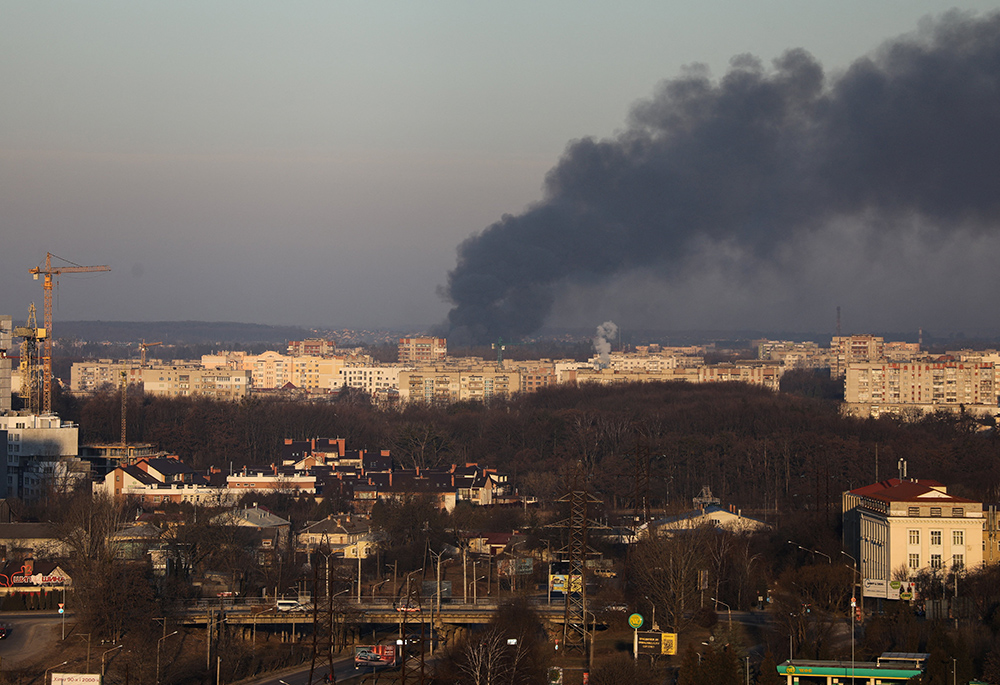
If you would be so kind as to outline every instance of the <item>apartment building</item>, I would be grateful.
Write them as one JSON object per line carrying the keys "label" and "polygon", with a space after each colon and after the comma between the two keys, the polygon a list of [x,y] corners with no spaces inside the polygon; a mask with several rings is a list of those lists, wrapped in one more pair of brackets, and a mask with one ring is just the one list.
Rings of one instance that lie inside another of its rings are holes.
{"label": "apartment building", "polygon": [[998,415],[998,389],[995,365],[989,362],[962,362],[949,359],[936,361],[850,363],[847,368],[845,382],[845,413],[860,416],[877,416],[884,413],[900,414],[909,411],[928,413],[939,411],[964,411],[978,415]]}
{"label": "apartment building", "polygon": [[399,377],[401,372],[405,370],[413,370],[413,366],[393,365],[383,366],[355,366],[343,367],[340,371],[341,385],[365,391],[374,398],[399,391]]}
{"label": "apartment building", "polygon": [[491,365],[485,365],[475,368],[419,367],[413,370],[404,369],[399,372],[399,394],[401,402],[417,402],[433,404],[445,404],[461,401],[485,401],[495,397],[509,396],[521,390],[521,377],[519,373]]}
{"label": "apartment building", "polygon": [[34,500],[41,496],[46,486],[60,478],[64,486],[79,478],[86,477],[89,465],[77,464],[79,428],[75,423],[63,422],[57,415],[7,414],[0,416],[0,435],[6,434],[5,458],[0,463],[0,496],[19,497],[26,500]]}
{"label": "apartment building", "polygon": [[[114,361],[110,359],[102,359],[73,363],[71,367],[70,382],[70,391],[75,392],[95,392],[103,387],[119,387],[121,383],[121,374],[125,372],[128,385],[137,385],[143,382],[142,373],[143,369],[133,360],[119,361]],[[192,368],[196,368],[196,362],[191,362],[186,365]]]}
{"label": "apartment building", "polygon": [[11,316],[3,315],[0,319],[0,414],[8,412],[13,408],[11,402],[12,386],[12,362],[11,358],[13,350],[13,322]]}
{"label": "apartment building", "polygon": [[852,335],[850,336],[834,336],[831,341],[830,349],[831,357],[831,375],[836,378],[843,377],[850,363],[882,361],[883,357],[884,345],[884,338],[870,335]]}
{"label": "apartment building", "polygon": [[289,356],[312,356],[321,357],[338,353],[335,341],[329,340],[314,338],[298,341],[289,341],[287,347],[287,352]]}
{"label": "apartment building", "polygon": [[251,387],[251,375],[249,371],[245,371],[221,368],[217,369],[205,369],[194,367],[159,366],[142,370],[142,379],[144,390],[149,395],[172,397],[198,396],[234,401],[247,397]]}
{"label": "apartment building", "polygon": [[399,338],[398,349],[398,362],[403,363],[431,363],[443,361],[447,356],[447,340],[443,338],[424,337]]}
{"label": "apartment building", "polygon": [[944,572],[956,569],[975,568],[983,562],[983,508],[982,503],[951,495],[941,483],[931,480],[912,480],[893,478],[843,493],[843,515],[845,544],[860,565],[863,579],[889,581],[912,577],[921,571]]}

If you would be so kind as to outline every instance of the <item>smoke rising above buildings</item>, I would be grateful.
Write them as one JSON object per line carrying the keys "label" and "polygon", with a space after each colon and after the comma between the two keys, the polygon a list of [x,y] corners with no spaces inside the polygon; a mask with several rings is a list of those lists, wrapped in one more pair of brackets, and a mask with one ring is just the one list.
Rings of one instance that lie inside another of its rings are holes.
{"label": "smoke rising above buildings", "polygon": [[917,33],[890,41],[838,74],[828,74],[806,50],[788,50],[767,68],[754,56],[735,57],[727,74],[717,81],[697,66],[662,84],[652,98],[633,106],[626,129],[609,140],[587,138],[570,143],[560,162],[546,175],[544,200],[519,215],[509,215],[459,245],[457,266],[449,274],[445,294],[453,306],[447,319],[451,337],[479,341],[527,335],[545,324],[559,288],[576,283],[589,286],[637,270],[653,270],[668,281],[693,256],[717,248],[742,255],[748,264],[765,264],[789,241],[851,222],[878,238],[912,229],[946,236],[957,231],[996,231],[1000,210],[1000,13],[978,19],[955,12],[925,23]]}
{"label": "smoke rising above buildings", "polygon": [[600,357],[602,365],[607,366],[610,362],[610,354],[613,342],[618,332],[618,327],[613,321],[608,321],[597,327],[596,334],[593,340],[595,351]]}

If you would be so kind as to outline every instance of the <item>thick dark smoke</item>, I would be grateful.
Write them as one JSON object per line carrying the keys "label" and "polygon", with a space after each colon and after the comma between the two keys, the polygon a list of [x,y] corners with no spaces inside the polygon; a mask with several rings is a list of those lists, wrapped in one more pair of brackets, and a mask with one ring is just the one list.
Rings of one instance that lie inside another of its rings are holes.
{"label": "thick dark smoke", "polygon": [[788,50],[767,71],[755,57],[735,57],[729,72],[717,83],[697,68],[663,84],[653,98],[633,106],[627,130],[611,140],[575,140],[546,179],[544,201],[518,216],[507,216],[459,245],[457,266],[449,275],[446,294],[454,306],[448,317],[452,337],[479,340],[526,335],[542,326],[552,306],[556,286],[567,283],[592,283],[639,268],[657,268],[668,274],[696,249],[725,242],[765,261],[778,245],[806,232],[822,230],[834,220],[856,217],[880,231],[916,218],[939,229],[995,229],[1000,222],[1000,13],[979,19],[952,12],[915,34],[886,44],[872,56],[857,60],[845,73],[833,78],[805,50]]}

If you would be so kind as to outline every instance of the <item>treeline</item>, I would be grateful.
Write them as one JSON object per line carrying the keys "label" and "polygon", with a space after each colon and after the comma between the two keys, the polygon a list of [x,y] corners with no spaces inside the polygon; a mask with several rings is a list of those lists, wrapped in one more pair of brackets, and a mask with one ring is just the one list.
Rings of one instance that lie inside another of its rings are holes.
{"label": "treeline", "polygon": [[[1000,448],[994,432],[966,416],[935,415],[911,424],[889,417],[865,420],[841,417],[837,404],[738,384],[645,383],[606,387],[558,387],[504,401],[456,404],[444,407],[410,406],[400,410],[374,408],[363,394],[349,393],[334,403],[311,403],[253,398],[237,403],[182,398],[128,397],[128,440],[153,443],[179,456],[195,468],[258,466],[277,462],[284,438],[344,437],[349,449],[391,450],[398,465],[428,467],[475,461],[497,466],[508,473],[521,493],[549,500],[564,492],[579,467],[592,486],[614,506],[630,507],[636,492],[636,454],[641,473],[649,462],[648,499],[653,506],[686,505],[706,484],[723,502],[756,512],[806,510],[836,518],[841,491],[896,475],[898,459],[907,460],[909,476],[941,480],[956,494],[994,502],[1000,495]],[[80,424],[80,443],[114,443],[120,439],[121,396],[111,391],[81,400],[61,397],[61,415]]]}

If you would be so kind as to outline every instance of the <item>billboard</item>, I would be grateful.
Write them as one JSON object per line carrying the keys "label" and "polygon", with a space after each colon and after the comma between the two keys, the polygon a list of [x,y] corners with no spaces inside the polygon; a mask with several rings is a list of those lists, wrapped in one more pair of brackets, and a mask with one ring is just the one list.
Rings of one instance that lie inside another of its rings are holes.
{"label": "billboard", "polygon": [[396,660],[396,645],[370,645],[366,646],[358,645],[354,649],[355,668],[367,666],[371,667],[393,665]]}
{"label": "billboard", "polygon": [[663,633],[655,631],[641,631],[636,634],[637,646],[637,653],[641,655],[675,655],[677,652],[677,633]]}
{"label": "billboard", "polygon": [[102,676],[98,674],[62,673],[51,673],[51,685],[100,685]]}
{"label": "billboard", "polygon": [[887,582],[883,579],[875,579],[865,578],[862,582],[863,589],[862,592],[864,597],[885,598],[887,597]]}
{"label": "billboard", "polygon": [[[556,592],[563,593],[567,592],[567,584],[569,576],[565,574],[553,574],[549,576],[549,587],[552,592]],[[581,576],[577,575],[573,575],[571,584],[569,588],[570,592],[578,593],[582,592],[582,587]]]}
{"label": "billboard", "polygon": [[527,557],[528,558],[508,559],[502,559],[498,561],[498,574],[503,577],[531,575],[533,571],[533,558]]}
{"label": "billboard", "polygon": [[888,581],[880,579],[863,579],[863,597],[869,597],[896,600],[909,600],[913,599],[915,588],[915,584],[907,581]]}

